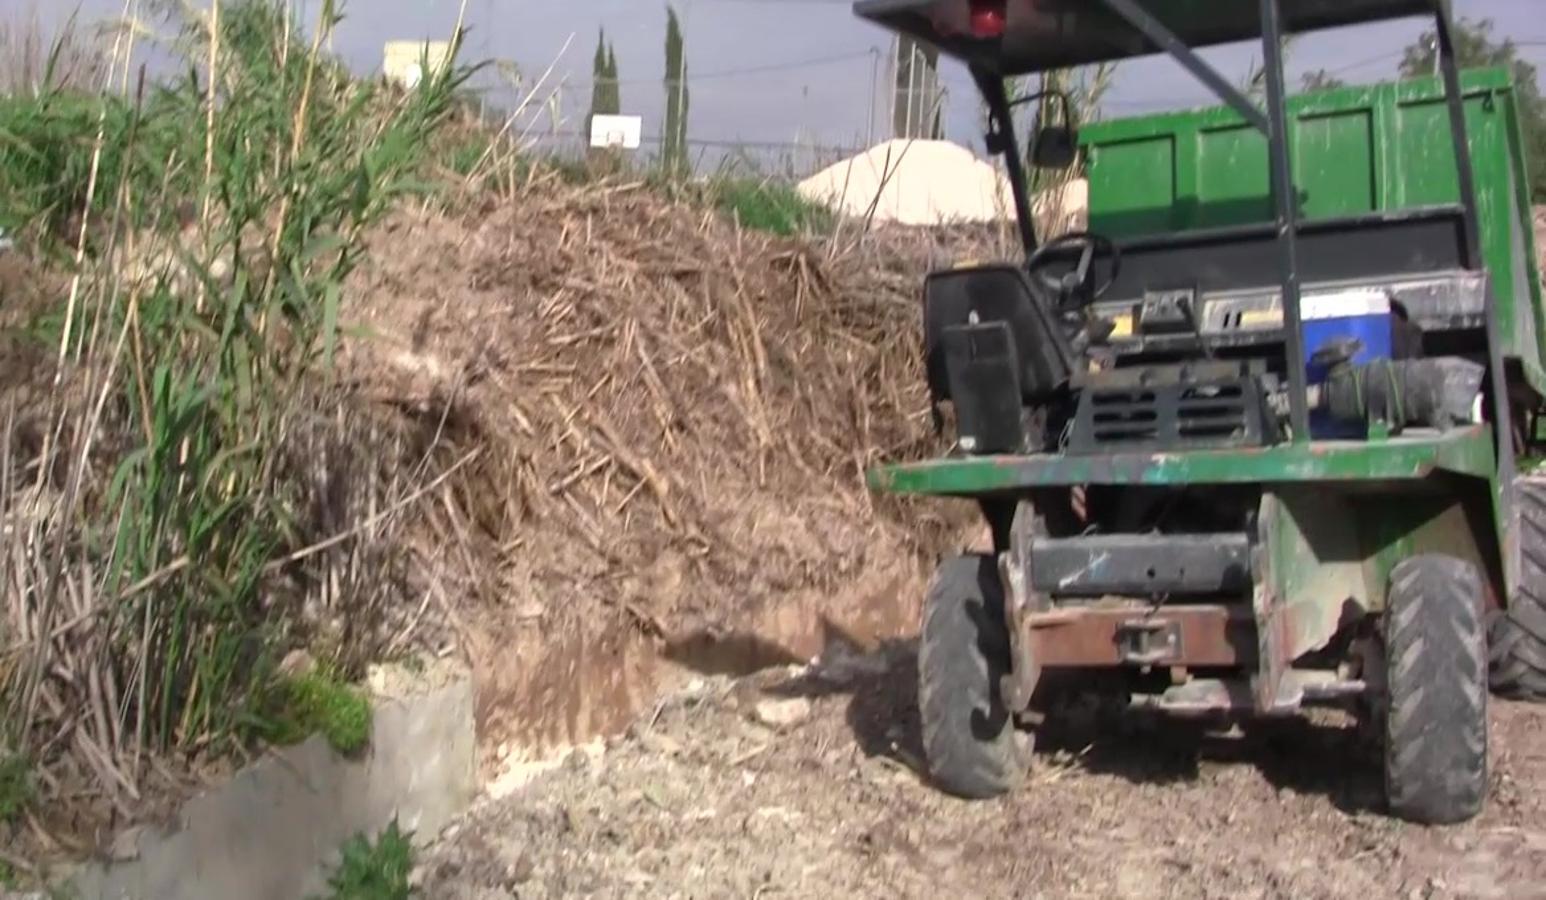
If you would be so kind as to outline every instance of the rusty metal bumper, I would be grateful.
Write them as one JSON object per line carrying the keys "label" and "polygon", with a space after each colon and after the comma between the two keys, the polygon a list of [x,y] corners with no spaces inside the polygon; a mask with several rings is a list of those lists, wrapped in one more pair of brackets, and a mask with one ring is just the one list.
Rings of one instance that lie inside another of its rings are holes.
{"label": "rusty metal bumper", "polygon": [[1258,645],[1252,612],[1247,604],[1110,608],[1063,608],[1029,615],[1023,621],[1031,655],[1041,667],[1101,668],[1120,666],[1184,667],[1191,668],[1255,667]]}

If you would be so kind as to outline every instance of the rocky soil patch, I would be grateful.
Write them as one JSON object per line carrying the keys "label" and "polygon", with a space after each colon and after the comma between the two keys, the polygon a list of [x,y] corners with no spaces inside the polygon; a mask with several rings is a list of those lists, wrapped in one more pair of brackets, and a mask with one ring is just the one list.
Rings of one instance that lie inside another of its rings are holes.
{"label": "rocky soil patch", "polygon": [[921,777],[913,697],[914,649],[905,644],[834,666],[767,673],[748,680],[702,678],[658,704],[620,738],[571,755],[564,764],[508,797],[487,803],[434,844],[416,874],[427,896],[455,900],[519,897],[756,897],[1357,898],[1546,898],[1546,712],[1499,701],[1493,707],[1493,791],[1486,813],[1464,827],[1426,830],[1384,816],[1379,763],[1347,721],[1326,715],[1222,734],[1179,722],[1133,718],[1091,698],[1066,701],[1050,716],[1028,786],[1005,800],[971,804],[942,795]]}

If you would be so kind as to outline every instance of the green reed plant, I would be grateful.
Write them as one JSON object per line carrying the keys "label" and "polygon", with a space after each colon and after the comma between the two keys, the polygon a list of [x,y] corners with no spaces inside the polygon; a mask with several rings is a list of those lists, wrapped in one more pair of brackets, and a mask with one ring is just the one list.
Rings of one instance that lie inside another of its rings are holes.
{"label": "green reed plant", "polygon": [[[304,35],[274,0],[241,0],[178,12],[178,49],[189,74],[126,98],[59,94],[5,100],[0,129],[0,189],[10,215],[26,221],[53,221],[67,208],[84,220],[63,236],[93,235],[57,328],[61,378],[82,388],[73,403],[65,391],[50,450],[68,474],[22,552],[29,565],[12,573],[12,634],[33,635],[6,651],[23,665],[0,666],[0,689],[26,744],[88,748],[92,778],[109,794],[133,784],[142,755],[159,750],[216,751],[261,731],[261,705],[291,625],[270,588],[304,554],[295,525],[298,489],[283,452],[294,415],[327,371],[336,345],[342,285],[361,259],[364,232],[401,199],[421,188],[417,175],[469,72],[454,66],[433,73],[412,91],[355,79],[323,50],[342,15],[331,0]],[[90,685],[54,677],[65,657],[94,673]],[[42,738],[62,731],[76,735],[74,743]]]}

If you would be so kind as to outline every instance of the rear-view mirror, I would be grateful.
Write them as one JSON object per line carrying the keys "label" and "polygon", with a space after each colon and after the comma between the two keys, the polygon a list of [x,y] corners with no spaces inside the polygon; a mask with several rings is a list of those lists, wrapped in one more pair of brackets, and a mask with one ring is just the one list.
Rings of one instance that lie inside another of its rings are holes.
{"label": "rear-view mirror", "polygon": [[1060,125],[1039,127],[1034,133],[1031,150],[1031,164],[1042,169],[1063,170],[1070,168],[1077,159],[1077,134],[1074,129]]}

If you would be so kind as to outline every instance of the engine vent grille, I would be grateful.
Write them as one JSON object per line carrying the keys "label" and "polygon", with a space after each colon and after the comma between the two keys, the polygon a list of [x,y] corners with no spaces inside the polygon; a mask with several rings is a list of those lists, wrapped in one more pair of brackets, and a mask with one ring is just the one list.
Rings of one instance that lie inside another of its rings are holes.
{"label": "engine vent grille", "polygon": [[1261,384],[1253,377],[1203,383],[1187,382],[1147,386],[1086,387],[1081,394],[1078,409],[1068,438],[1068,453],[1098,453],[1128,450],[1208,448],[1258,446],[1274,442],[1276,429],[1271,426]]}

